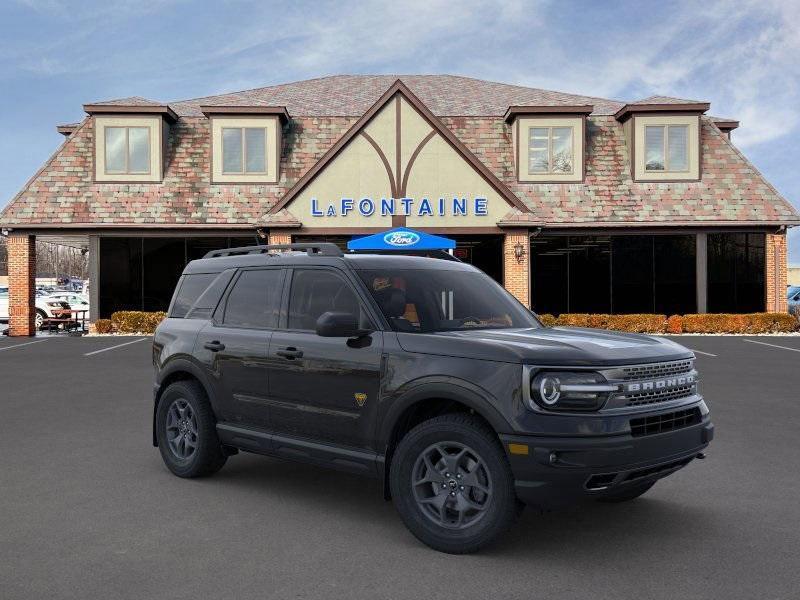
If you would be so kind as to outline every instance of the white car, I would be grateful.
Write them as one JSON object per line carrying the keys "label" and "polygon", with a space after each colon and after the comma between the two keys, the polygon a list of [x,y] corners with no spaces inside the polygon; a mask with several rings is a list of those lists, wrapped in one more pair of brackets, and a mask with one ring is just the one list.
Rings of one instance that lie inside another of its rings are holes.
{"label": "white car", "polygon": [[[41,328],[46,318],[56,318],[60,315],[56,314],[62,310],[69,310],[71,307],[69,303],[62,299],[50,296],[39,296],[37,295],[35,299],[35,309],[36,311],[35,322],[37,330]],[[9,321],[9,308],[8,304],[9,300],[7,287],[0,287],[0,321]]]}
{"label": "white car", "polygon": [[76,292],[64,291],[66,292],[53,292],[46,297],[67,302],[73,310],[89,310],[89,300],[87,296]]}

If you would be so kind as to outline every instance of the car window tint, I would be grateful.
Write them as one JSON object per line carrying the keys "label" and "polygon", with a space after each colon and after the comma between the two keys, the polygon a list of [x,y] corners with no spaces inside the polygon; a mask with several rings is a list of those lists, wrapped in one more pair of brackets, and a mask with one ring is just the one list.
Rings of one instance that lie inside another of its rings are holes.
{"label": "car window tint", "polygon": [[197,299],[205,290],[217,276],[216,272],[209,274],[192,274],[183,276],[173,306],[170,316],[177,318],[183,318]]}
{"label": "car window tint", "polygon": [[282,274],[280,269],[244,270],[235,282],[226,302],[223,322],[227,325],[242,327],[261,328],[271,328],[277,326],[281,282]]}
{"label": "car window tint", "polygon": [[363,311],[357,296],[348,283],[341,277],[331,271],[316,269],[302,270],[298,269],[294,271],[290,290],[288,324],[288,329],[315,330],[318,317],[327,311],[355,314],[362,327],[369,327],[369,322]]}

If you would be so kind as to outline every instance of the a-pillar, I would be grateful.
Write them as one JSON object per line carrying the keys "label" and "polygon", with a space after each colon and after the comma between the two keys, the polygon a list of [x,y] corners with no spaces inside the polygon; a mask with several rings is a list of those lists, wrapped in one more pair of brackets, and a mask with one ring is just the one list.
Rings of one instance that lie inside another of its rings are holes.
{"label": "a-pillar", "polygon": [[7,239],[9,286],[9,336],[30,336],[35,335],[35,288],[36,266],[35,236],[31,235],[11,233]]}
{"label": "a-pillar", "polygon": [[529,309],[530,306],[530,249],[529,234],[527,229],[505,230],[503,250],[504,274],[504,287]]}
{"label": "a-pillar", "polygon": [[769,312],[788,312],[787,292],[787,246],[785,233],[778,234],[767,234],[765,242],[765,310]]}

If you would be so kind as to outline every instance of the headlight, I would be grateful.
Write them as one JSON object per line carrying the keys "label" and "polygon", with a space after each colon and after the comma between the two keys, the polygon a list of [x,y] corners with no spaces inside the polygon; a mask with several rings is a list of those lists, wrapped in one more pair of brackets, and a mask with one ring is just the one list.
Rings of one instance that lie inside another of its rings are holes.
{"label": "headlight", "polygon": [[59,302],[46,302],[46,305],[52,307],[61,307],[61,303]]}
{"label": "headlight", "polygon": [[551,371],[538,373],[532,380],[530,386],[530,398],[542,409],[557,411],[591,411],[600,409],[605,403],[613,392],[618,390],[618,386],[610,383],[599,373],[589,372]]}

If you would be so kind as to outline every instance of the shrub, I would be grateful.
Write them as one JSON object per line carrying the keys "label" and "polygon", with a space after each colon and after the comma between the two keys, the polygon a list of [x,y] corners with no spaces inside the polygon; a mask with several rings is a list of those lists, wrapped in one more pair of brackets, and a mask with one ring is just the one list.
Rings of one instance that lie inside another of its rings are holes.
{"label": "shrub", "polygon": [[544,314],[540,314],[538,315],[540,322],[546,327],[552,327],[556,325],[556,318],[551,314],[546,313]]}
{"label": "shrub", "polygon": [[110,319],[97,319],[94,324],[95,330],[97,333],[104,334],[111,333],[113,329],[112,322]]}
{"label": "shrub", "polygon": [[111,314],[111,321],[114,328],[117,332],[124,333],[153,333],[158,325],[166,316],[165,312],[124,311],[123,311],[119,311]]}
{"label": "shrub", "polygon": [[668,318],[666,324],[665,332],[671,334],[679,334],[683,332],[683,318],[679,315],[673,315]]}
{"label": "shrub", "polygon": [[727,333],[750,334],[788,332],[800,330],[800,324],[796,316],[785,313],[717,314],[695,314],[666,316],[658,314],[634,314],[618,315],[573,313],[575,314],[562,314],[557,317],[550,315],[539,315],[543,323],[548,326],[588,327],[638,333]]}

